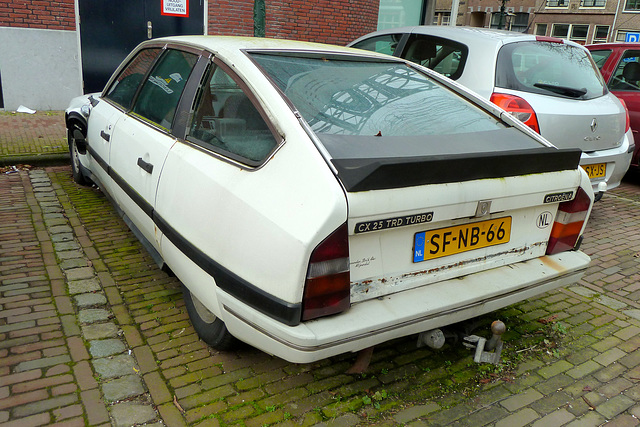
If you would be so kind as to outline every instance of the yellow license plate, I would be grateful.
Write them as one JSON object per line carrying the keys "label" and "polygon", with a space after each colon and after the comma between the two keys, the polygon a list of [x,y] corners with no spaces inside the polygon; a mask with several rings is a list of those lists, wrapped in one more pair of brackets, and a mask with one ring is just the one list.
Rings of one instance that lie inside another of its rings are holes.
{"label": "yellow license plate", "polygon": [[414,237],[414,251],[413,262],[419,262],[456,254],[468,251],[492,246],[509,242],[511,229],[512,217],[507,217],[495,219],[416,233]]}
{"label": "yellow license plate", "polygon": [[596,178],[605,177],[606,173],[606,163],[601,163],[599,164],[585,165],[581,165],[581,166],[587,173],[589,178],[591,179]]}

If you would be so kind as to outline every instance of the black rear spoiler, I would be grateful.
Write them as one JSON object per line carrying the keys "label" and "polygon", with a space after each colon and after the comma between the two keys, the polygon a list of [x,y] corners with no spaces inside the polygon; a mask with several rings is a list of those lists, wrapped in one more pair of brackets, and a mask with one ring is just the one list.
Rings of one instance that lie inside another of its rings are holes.
{"label": "black rear spoiler", "polygon": [[498,178],[576,169],[580,163],[581,149],[558,149],[551,147],[542,147],[538,148],[486,153],[476,153],[394,158],[363,158],[331,159],[338,172],[338,176],[348,192],[353,192],[398,188],[431,184],[439,184],[484,179]]}

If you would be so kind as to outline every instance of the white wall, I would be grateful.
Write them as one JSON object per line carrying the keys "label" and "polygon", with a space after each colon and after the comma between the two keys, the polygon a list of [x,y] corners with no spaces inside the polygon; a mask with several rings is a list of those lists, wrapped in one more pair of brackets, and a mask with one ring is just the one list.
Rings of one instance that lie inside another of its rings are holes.
{"label": "white wall", "polygon": [[38,110],[62,110],[66,108],[71,98],[82,94],[81,67],[77,32],[70,31],[0,27],[0,71],[5,111],[13,111],[21,105]]}

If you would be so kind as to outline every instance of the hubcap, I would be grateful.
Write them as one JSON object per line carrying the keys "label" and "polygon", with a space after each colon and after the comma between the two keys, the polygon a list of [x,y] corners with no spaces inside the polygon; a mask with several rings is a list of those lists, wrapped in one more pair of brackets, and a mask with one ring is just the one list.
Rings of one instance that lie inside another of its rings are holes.
{"label": "hubcap", "polygon": [[79,160],[78,156],[79,156],[76,145],[75,140],[72,140],[71,144],[71,148],[72,166],[75,172],[79,172]]}

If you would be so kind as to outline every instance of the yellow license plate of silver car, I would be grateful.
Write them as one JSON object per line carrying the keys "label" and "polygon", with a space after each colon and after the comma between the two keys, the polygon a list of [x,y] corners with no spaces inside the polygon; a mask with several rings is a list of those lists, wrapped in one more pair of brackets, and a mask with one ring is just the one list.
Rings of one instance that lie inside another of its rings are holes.
{"label": "yellow license plate of silver car", "polygon": [[494,219],[461,225],[420,232],[414,235],[414,249],[413,262],[420,262],[456,254],[476,249],[484,248],[509,242],[511,231],[512,217],[503,217]]}
{"label": "yellow license plate of silver car", "polygon": [[587,173],[590,179],[596,178],[605,177],[606,173],[606,163],[599,163],[601,164],[581,165],[581,166]]}

